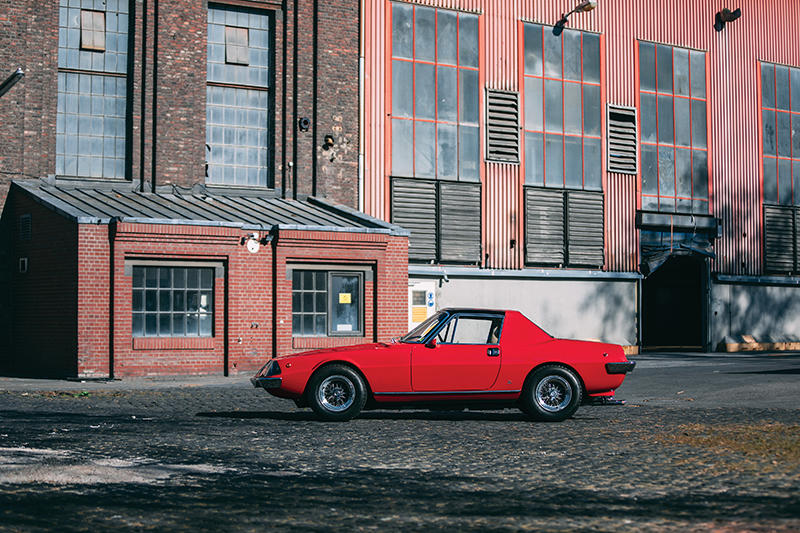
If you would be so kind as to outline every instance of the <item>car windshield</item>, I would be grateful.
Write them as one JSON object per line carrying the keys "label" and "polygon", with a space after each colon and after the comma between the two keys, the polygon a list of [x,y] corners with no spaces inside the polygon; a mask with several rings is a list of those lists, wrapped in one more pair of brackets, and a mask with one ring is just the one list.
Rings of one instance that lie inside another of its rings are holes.
{"label": "car windshield", "polygon": [[399,339],[400,342],[409,343],[420,343],[430,331],[434,329],[448,318],[449,314],[443,311],[439,311],[427,319],[407,334]]}

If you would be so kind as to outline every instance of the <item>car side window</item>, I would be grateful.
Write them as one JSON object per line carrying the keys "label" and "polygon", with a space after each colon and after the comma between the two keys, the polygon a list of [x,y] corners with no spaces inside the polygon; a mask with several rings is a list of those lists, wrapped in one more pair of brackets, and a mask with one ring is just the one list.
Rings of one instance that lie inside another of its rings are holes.
{"label": "car side window", "polygon": [[440,334],[439,338],[441,342],[452,344],[497,344],[499,341],[502,323],[502,317],[482,317],[460,316],[450,321]]}

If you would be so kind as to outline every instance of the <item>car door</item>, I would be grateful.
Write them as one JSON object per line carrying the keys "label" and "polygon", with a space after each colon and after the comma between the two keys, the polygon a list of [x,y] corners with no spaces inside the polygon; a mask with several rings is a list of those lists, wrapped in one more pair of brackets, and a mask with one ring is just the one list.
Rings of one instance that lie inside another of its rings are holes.
{"label": "car door", "polygon": [[449,320],[427,338],[425,343],[414,345],[412,352],[412,388],[414,392],[450,392],[481,391],[490,389],[495,381],[500,369],[502,357],[499,341],[502,330],[503,314],[483,314],[459,313],[453,315]]}

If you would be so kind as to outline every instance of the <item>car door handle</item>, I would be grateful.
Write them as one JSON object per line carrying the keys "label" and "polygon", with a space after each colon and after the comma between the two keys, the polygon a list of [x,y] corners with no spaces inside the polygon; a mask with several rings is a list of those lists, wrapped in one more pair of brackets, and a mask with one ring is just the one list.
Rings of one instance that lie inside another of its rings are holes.
{"label": "car door handle", "polygon": [[491,347],[487,349],[487,356],[492,357],[498,357],[500,354],[500,349],[497,347]]}

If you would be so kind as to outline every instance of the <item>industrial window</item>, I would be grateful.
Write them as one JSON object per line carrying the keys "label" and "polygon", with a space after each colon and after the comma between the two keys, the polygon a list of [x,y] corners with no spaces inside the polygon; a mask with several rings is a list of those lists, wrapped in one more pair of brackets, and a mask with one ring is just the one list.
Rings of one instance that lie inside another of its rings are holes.
{"label": "industrial window", "polygon": [[761,104],[762,132],[763,188],[763,203],[781,205],[800,205],[800,135],[794,133],[800,130],[800,68],[795,68],[767,63],[761,63]]}
{"label": "industrial window", "polygon": [[478,19],[476,15],[412,5],[404,3],[392,3],[391,76],[391,137],[392,141],[391,174],[395,176],[471,181],[479,181],[479,86]]}
{"label": "industrial window", "polygon": [[763,201],[764,249],[765,271],[772,273],[797,273],[800,269],[800,215],[796,206],[800,206],[800,136],[795,133],[800,127],[800,69],[768,63],[760,63],[761,85],[761,117]]}
{"label": "industrial window", "polygon": [[81,10],[81,49],[86,50],[101,51],[105,51],[105,13],[101,11]]}
{"label": "industrial window", "polygon": [[600,191],[602,187],[601,91],[600,78],[600,36],[594,33],[566,30],[559,36],[553,36],[552,28],[534,24],[526,24],[524,36],[524,85],[525,181],[527,185]]}
{"label": "industrial window", "polygon": [[214,333],[214,267],[133,266],[132,271],[132,333],[134,337],[211,337]]}
{"label": "industrial window", "polygon": [[226,63],[245,65],[249,65],[249,47],[248,28],[242,28],[227,26],[225,28],[225,37]]}
{"label": "industrial window", "polygon": [[256,187],[272,187],[271,162],[273,142],[271,138],[273,37],[273,18],[271,13],[235,7],[209,4],[208,15],[206,133],[208,183]]}
{"label": "industrial window", "polygon": [[475,263],[480,261],[481,232],[480,181],[478,15],[395,2],[391,4],[391,119],[388,126],[391,139],[392,220],[411,228],[409,257],[413,261]]}
{"label": "industrial window", "polygon": [[645,42],[639,42],[641,169],[641,204],[643,210],[707,214],[709,210],[709,185],[707,129],[706,56],[704,52]]}
{"label": "industrial window", "polygon": [[294,269],[292,273],[292,332],[294,336],[363,336],[363,297],[364,291],[363,272],[340,272]]}
{"label": "industrial window", "polygon": [[56,134],[56,175],[113,178],[126,177],[127,110],[129,103],[127,99],[127,77],[129,6],[128,1],[108,2],[101,0],[87,0],[81,3],[86,9],[80,9],[73,0],[60,0],[59,16],[58,83]]}

